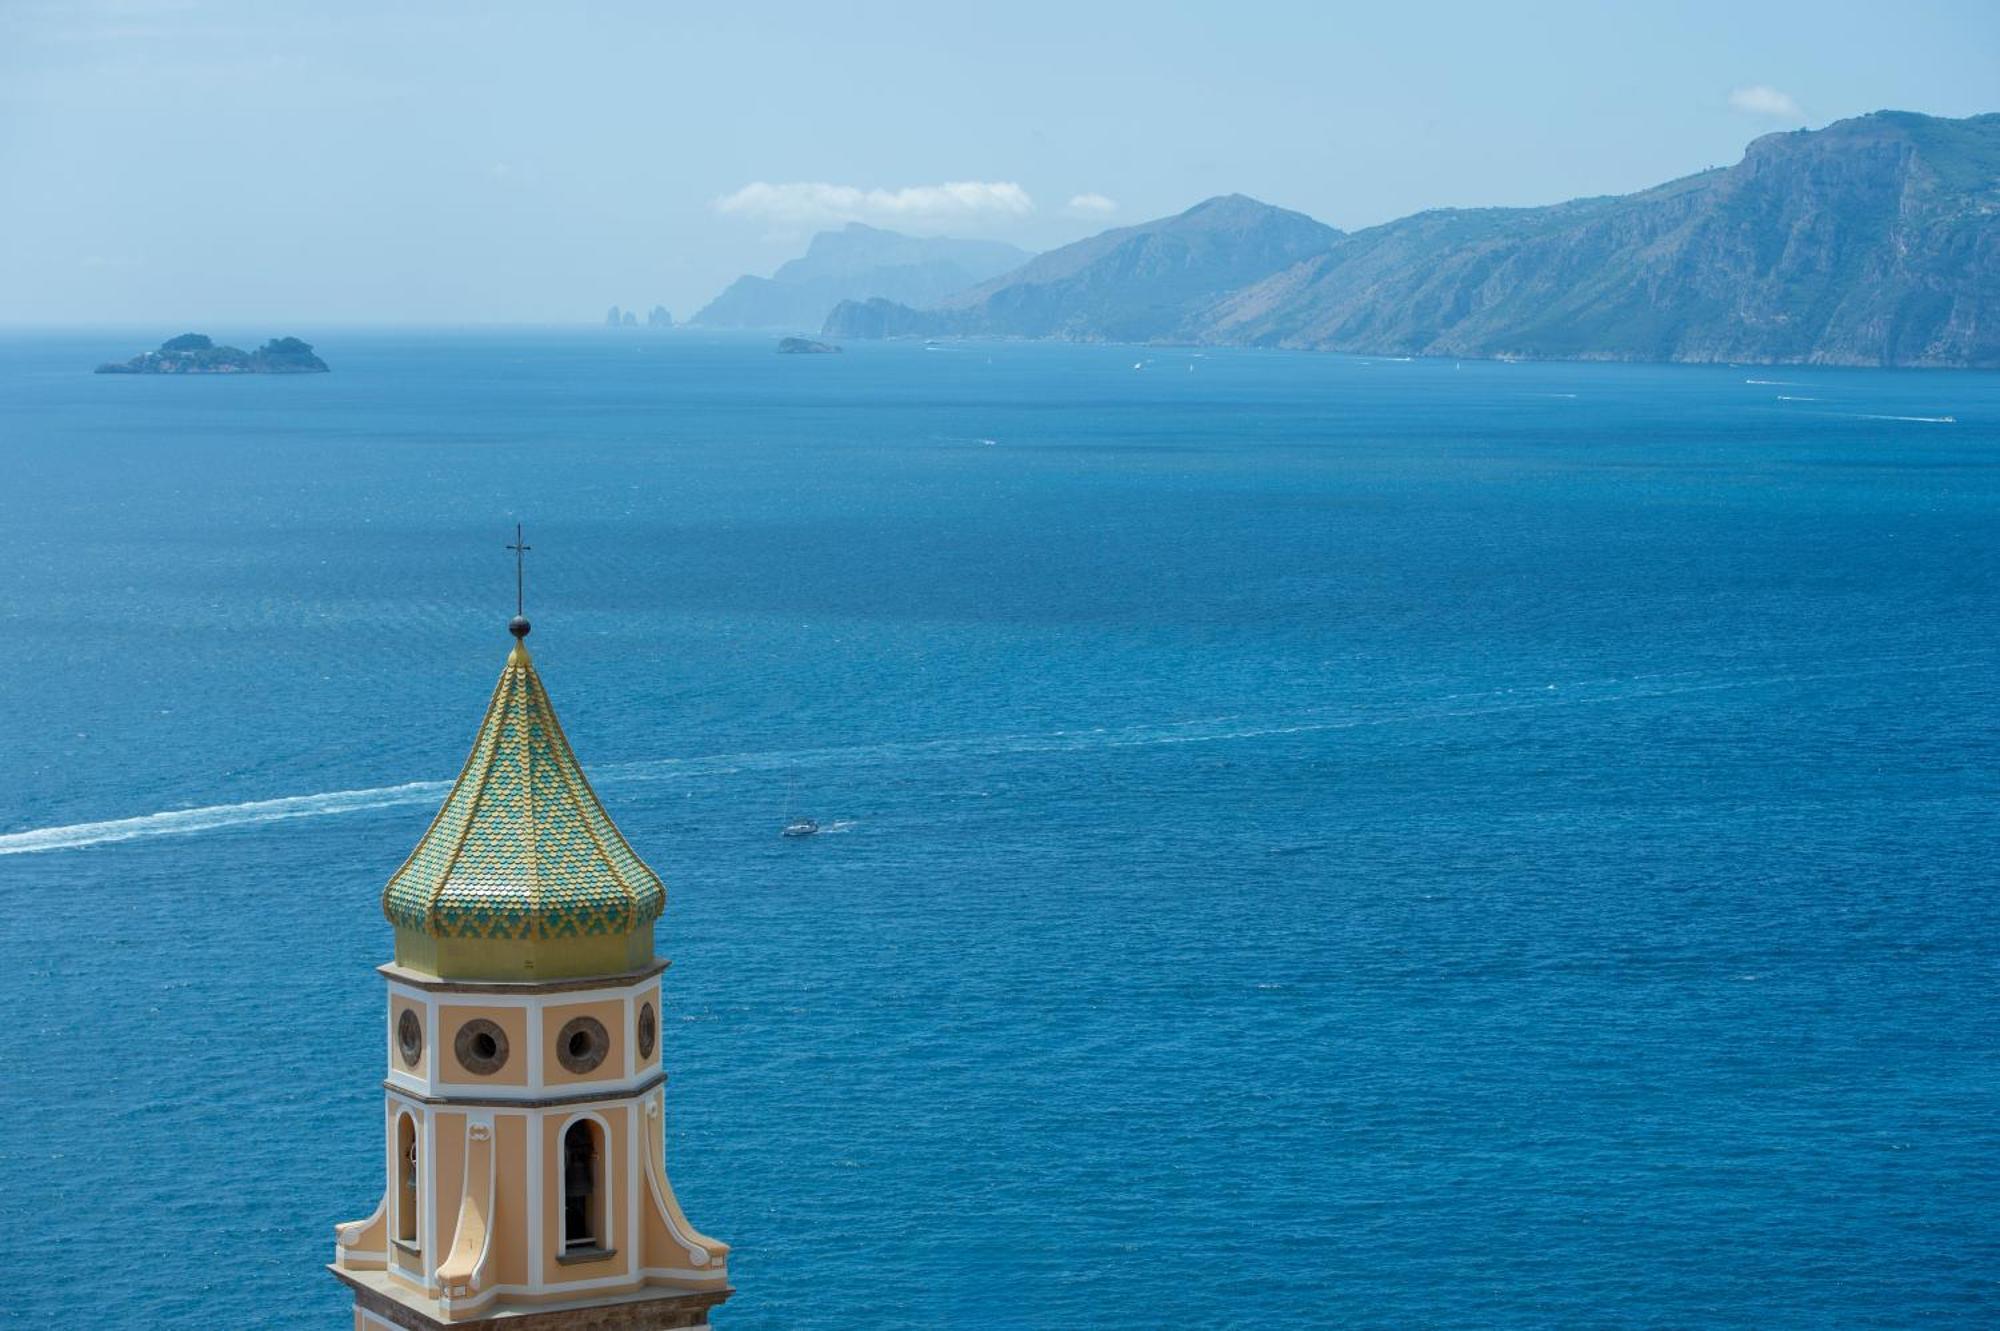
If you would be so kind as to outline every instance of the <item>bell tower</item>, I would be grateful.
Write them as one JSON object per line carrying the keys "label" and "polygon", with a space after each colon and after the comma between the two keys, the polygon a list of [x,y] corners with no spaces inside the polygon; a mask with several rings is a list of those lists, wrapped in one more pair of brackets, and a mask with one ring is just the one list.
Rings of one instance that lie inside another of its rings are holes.
{"label": "bell tower", "polygon": [[423,838],[384,888],[383,911],[394,928],[394,962],[384,966],[383,1199],[367,1219],[337,1226],[333,1273],[353,1289],[355,1331],[504,1326],[507,1331],[636,1331],[708,1327],[708,1311],[728,1298],[727,1247],[692,1228],[674,1197],[662,1156],[666,1074],[661,1061],[660,980],[668,962],[653,955],[653,926],[665,907],[663,882],[627,845],[583,777],[524,643],[530,624],[517,614],[509,629],[516,637],[464,768]]}

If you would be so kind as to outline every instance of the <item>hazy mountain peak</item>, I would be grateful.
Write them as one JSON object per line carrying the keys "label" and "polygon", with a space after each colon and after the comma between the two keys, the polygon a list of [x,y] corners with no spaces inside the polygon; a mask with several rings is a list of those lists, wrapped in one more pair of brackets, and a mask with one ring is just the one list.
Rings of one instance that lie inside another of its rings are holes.
{"label": "hazy mountain peak", "polygon": [[1167,221],[1180,223],[1197,222],[1208,224],[1262,219],[1271,214],[1285,214],[1289,212],[1241,193],[1212,196],[1192,206]]}
{"label": "hazy mountain peak", "polygon": [[693,323],[711,327],[751,327],[819,330],[829,311],[843,300],[876,298],[928,304],[1013,268],[1032,257],[1027,252],[1004,242],[936,237],[914,237],[857,222],[813,235],[803,256],[781,265],[770,278],[743,276],[694,316]]}

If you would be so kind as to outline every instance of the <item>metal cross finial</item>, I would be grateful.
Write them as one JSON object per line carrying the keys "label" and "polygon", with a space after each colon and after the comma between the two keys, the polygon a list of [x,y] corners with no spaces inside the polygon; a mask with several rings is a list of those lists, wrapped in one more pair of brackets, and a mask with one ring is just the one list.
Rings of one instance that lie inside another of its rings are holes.
{"label": "metal cross finial", "polygon": [[516,555],[517,587],[517,614],[509,629],[518,637],[525,637],[528,626],[524,611],[525,597],[524,556],[532,548],[525,543],[521,524],[517,521],[515,542],[504,547]]}
{"label": "metal cross finial", "polygon": [[515,542],[505,547],[516,554],[517,570],[517,615],[524,614],[524,554],[533,548],[526,545],[523,539],[522,524],[517,522],[516,538]]}

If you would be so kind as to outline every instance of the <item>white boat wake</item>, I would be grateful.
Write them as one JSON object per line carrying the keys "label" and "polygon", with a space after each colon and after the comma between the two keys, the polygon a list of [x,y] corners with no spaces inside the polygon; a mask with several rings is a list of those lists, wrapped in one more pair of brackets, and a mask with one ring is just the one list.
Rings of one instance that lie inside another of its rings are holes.
{"label": "white boat wake", "polygon": [[141,816],[0,834],[0,855],[60,850],[166,835],[180,835],[265,822],[332,815],[438,801],[451,788],[448,781],[417,781],[394,786],[285,797],[243,803],[163,811]]}
{"label": "white boat wake", "polygon": [[[953,737],[805,750],[771,751],[608,764],[591,770],[592,780],[606,785],[784,771],[884,760],[901,763],[1238,741],[1397,724],[1414,724],[1505,712],[1620,703],[1763,686],[1887,675],[1991,668],[1991,660],[1939,663],[1890,658],[1869,669],[1700,680],[1691,672],[1527,685],[1440,697],[1415,705],[1393,703],[1379,710],[1362,703],[1303,709],[1285,718],[1227,715],[1177,722],[1153,722],[1044,733]],[[165,811],[132,817],[0,833],[0,856],[60,851],[161,836],[187,835],[248,825],[436,803],[450,790],[451,781],[427,780],[388,786]],[[846,830],[854,820],[841,820],[821,831]]]}

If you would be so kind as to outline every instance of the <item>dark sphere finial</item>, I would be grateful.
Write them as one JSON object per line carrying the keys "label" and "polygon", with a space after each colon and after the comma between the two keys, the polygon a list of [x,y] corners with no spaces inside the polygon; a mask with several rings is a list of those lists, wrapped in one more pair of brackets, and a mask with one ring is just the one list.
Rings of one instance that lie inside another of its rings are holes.
{"label": "dark sphere finial", "polygon": [[508,628],[510,633],[518,639],[524,639],[531,631],[531,623],[525,616],[517,615],[509,623]]}

